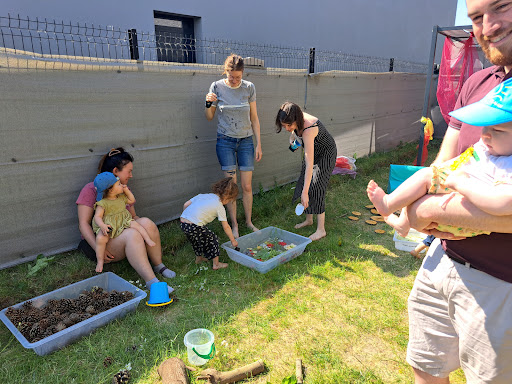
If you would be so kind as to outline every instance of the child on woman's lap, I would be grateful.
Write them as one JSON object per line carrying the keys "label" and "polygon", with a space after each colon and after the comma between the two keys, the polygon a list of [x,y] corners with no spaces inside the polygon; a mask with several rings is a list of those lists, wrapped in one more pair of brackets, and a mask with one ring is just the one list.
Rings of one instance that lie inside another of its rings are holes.
{"label": "child on woman's lap", "polygon": [[102,272],[105,256],[105,252],[107,244],[110,238],[114,238],[118,236],[127,228],[133,228],[139,232],[148,246],[155,246],[155,242],[151,240],[150,236],[144,228],[133,219],[126,207],[127,204],[133,204],[135,199],[132,193],[127,186],[120,183],[119,178],[110,172],[102,172],[94,179],[94,185],[97,190],[97,201],[94,206],[95,212],[92,222],[93,230],[96,235],[96,257],[97,259],[96,272]]}
{"label": "child on woman's lap", "polygon": [[230,240],[233,247],[238,246],[238,242],[234,237],[232,230],[227,221],[226,212],[224,205],[236,200],[238,193],[238,187],[233,178],[228,177],[219,181],[212,185],[212,193],[206,194],[200,194],[187,201],[184,205],[184,210],[180,218],[180,227],[192,245],[196,256],[196,264],[206,261],[212,260],[214,270],[225,268],[229,265],[219,261],[219,256],[220,252],[218,238],[206,225],[212,221],[217,217],[222,224],[224,231]]}
{"label": "child on woman's lap", "polygon": [[[442,205],[448,204],[450,198],[456,192],[462,195],[482,211],[499,216],[512,214],[512,79],[508,79],[495,88],[481,100],[477,102],[449,113],[462,122],[476,126],[483,126],[480,141],[459,156],[445,163],[422,169],[415,173],[391,193],[387,194],[372,180],[368,183],[367,192],[369,198],[388,224],[395,228],[401,236],[406,236],[410,228],[407,212],[407,206],[426,194],[448,194]],[[491,233],[473,229],[443,225],[436,228],[442,232],[449,232],[459,237],[468,237]],[[392,212],[402,209],[399,217]]]}

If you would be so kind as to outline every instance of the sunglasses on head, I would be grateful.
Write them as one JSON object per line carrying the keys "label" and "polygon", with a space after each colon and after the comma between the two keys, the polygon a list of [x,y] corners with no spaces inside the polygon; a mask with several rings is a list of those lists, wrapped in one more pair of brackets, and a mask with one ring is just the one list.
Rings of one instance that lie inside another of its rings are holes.
{"label": "sunglasses on head", "polygon": [[108,154],[109,157],[112,157],[113,156],[121,153],[121,151],[117,149],[113,148],[112,148]]}

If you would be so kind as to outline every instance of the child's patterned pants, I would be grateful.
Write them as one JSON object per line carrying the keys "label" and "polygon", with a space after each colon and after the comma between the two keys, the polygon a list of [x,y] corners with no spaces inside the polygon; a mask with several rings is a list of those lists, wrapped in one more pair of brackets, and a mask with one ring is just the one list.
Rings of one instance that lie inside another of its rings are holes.
{"label": "child's patterned pants", "polygon": [[192,245],[195,254],[199,257],[203,256],[209,260],[219,256],[220,253],[218,237],[209,229],[205,226],[200,226],[188,223],[180,222],[180,228],[185,234],[187,238]]}

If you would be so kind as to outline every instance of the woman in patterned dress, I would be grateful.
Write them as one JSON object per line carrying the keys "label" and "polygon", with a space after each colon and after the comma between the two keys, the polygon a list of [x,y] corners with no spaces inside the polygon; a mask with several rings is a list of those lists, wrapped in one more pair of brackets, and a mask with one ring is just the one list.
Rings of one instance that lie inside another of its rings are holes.
{"label": "woman in patterned dress", "polygon": [[317,214],[317,230],[309,238],[314,241],[326,236],[325,223],[325,195],[328,183],[336,161],[337,150],[335,141],[318,118],[307,113],[303,113],[301,109],[296,103],[286,102],[280,108],[276,117],[276,132],[280,132],[282,128],[291,133],[290,143],[297,139],[304,148],[304,155],[301,173],[296,185],[293,200],[300,198],[305,209],[306,217],[305,221],[296,225],[295,228],[300,228],[313,224],[313,215]]}

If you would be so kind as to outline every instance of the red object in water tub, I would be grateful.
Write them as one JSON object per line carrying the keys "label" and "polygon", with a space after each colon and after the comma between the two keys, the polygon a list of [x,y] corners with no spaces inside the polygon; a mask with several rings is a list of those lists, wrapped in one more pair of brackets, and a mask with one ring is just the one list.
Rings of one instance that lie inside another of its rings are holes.
{"label": "red object in water tub", "polygon": [[279,242],[278,244],[282,246],[284,246],[288,244],[285,242]]}

